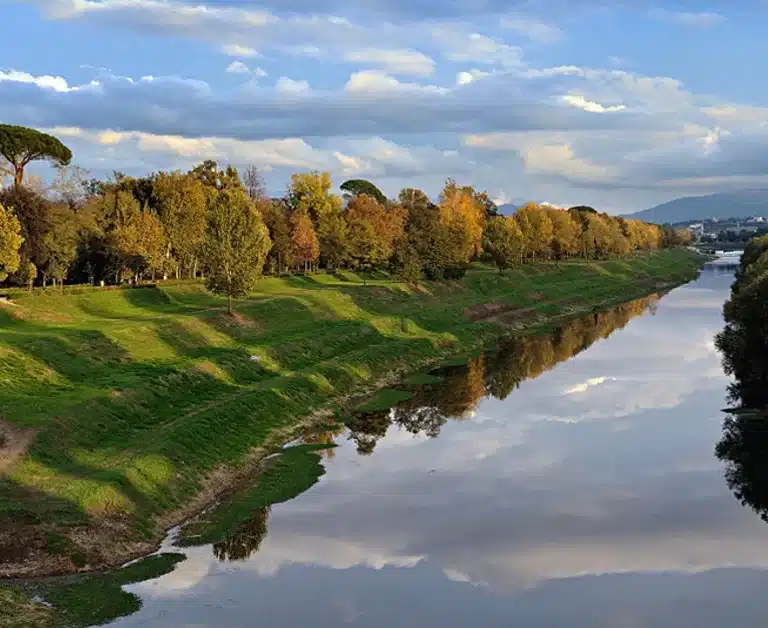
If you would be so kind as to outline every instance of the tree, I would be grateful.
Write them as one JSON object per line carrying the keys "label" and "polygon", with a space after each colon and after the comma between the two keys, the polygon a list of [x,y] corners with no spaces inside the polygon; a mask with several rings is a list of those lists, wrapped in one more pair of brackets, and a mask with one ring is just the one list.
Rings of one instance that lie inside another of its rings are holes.
{"label": "tree", "polygon": [[21,261],[19,251],[23,241],[21,234],[21,226],[18,220],[11,210],[4,208],[0,203],[0,281],[5,280],[8,274],[16,272],[19,268]]}
{"label": "tree", "polygon": [[308,267],[318,259],[320,254],[320,248],[317,236],[312,222],[307,214],[299,213],[294,216],[291,237],[291,258],[298,267],[303,265],[305,273]]}
{"label": "tree", "polygon": [[228,299],[228,312],[232,314],[232,299],[246,296],[261,274],[271,244],[269,238],[268,230],[244,191],[235,189],[224,189],[217,194],[208,211],[207,226],[203,246],[203,260],[207,269],[206,288],[217,294],[226,295]]}
{"label": "tree", "polygon": [[497,216],[488,220],[483,236],[483,250],[498,268],[500,274],[519,259],[522,248],[522,234],[517,224],[512,217]]}
{"label": "tree", "polygon": [[250,199],[253,201],[259,200],[267,198],[266,185],[261,171],[256,166],[251,164],[246,169],[243,178],[243,184]]}
{"label": "tree", "polygon": [[46,235],[52,228],[51,217],[51,203],[42,196],[23,186],[18,187],[14,186],[0,190],[0,204],[14,213],[20,224],[23,241],[20,251],[22,264],[32,261],[37,267],[42,267],[45,262],[45,248],[44,239]]}
{"label": "tree", "polygon": [[262,216],[267,227],[272,244],[269,255],[270,265],[274,267],[278,275],[282,273],[282,269],[293,265],[291,256],[292,250],[292,227],[287,215],[287,208],[283,200],[266,201],[262,206]]}
{"label": "tree", "polygon": [[13,170],[14,183],[17,188],[22,186],[25,168],[30,162],[40,160],[49,161],[61,166],[67,165],[71,161],[72,155],[71,151],[55,137],[27,127],[4,124],[0,124],[0,155],[9,163]]}
{"label": "tree", "polygon": [[477,255],[481,252],[482,232],[485,219],[485,207],[475,197],[473,189],[468,187],[460,188],[455,182],[449,178],[441,194],[438,205],[440,212],[440,222],[453,230],[453,245],[460,247],[456,252],[461,263],[468,263],[473,256]]}
{"label": "tree", "polygon": [[330,173],[311,172],[311,173],[292,174],[287,196],[287,203],[294,213],[302,213],[308,215],[316,228],[325,216],[339,212],[341,208],[341,199],[330,192],[332,185]]}
{"label": "tree", "polygon": [[553,224],[547,211],[535,203],[527,203],[516,211],[515,218],[521,231],[525,245],[524,252],[534,259],[538,256],[546,258],[552,253]]}
{"label": "tree", "polygon": [[151,272],[153,276],[158,272],[163,270],[166,263],[166,235],[161,221],[151,210],[144,210],[133,216],[129,222],[119,227],[115,232],[115,244],[122,260],[122,267],[131,271],[136,281],[146,272]]}
{"label": "tree", "polygon": [[404,232],[405,210],[398,206],[389,210],[372,197],[363,194],[355,197],[351,200],[347,208],[346,216],[349,232],[349,255],[358,267],[367,268],[384,267],[392,255],[394,243]]}
{"label": "tree", "polygon": [[52,277],[54,284],[58,282],[62,285],[77,258],[80,237],[77,217],[72,209],[65,205],[53,205],[50,209],[49,219],[50,223],[50,230],[43,236],[42,249],[42,264],[39,269],[43,275],[43,286],[46,282],[46,277]]}
{"label": "tree", "polygon": [[347,193],[348,198],[352,198],[364,194],[375,199],[375,200],[384,205],[387,203],[387,198],[379,189],[379,188],[369,181],[361,179],[350,179],[341,184],[340,189]]}
{"label": "tree", "polygon": [[166,255],[167,260],[173,258],[177,261],[176,270],[177,278],[181,275],[182,267],[186,269],[192,278],[196,273],[197,259],[206,229],[206,207],[208,197],[201,179],[177,171],[170,173],[160,172],[155,178],[153,188],[153,204],[164,226],[168,236]]}
{"label": "tree", "polygon": [[566,258],[579,252],[579,238],[581,230],[579,225],[573,218],[569,212],[557,209],[549,209],[547,212],[553,225],[552,251],[557,259],[561,259]]}
{"label": "tree", "polygon": [[65,204],[71,209],[76,209],[82,206],[88,196],[88,171],[76,165],[68,166],[59,166],[57,175],[51,187],[53,192],[59,201]]}
{"label": "tree", "polygon": [[342,265],[348,258],[348,229],[347,222],[343,214],[339,212],[332,212],[326,216],[320,221],[317,231],[321,255],[324,260],[326,265],[330,268],[336,268]]}
{"label": "tree", "polygon": [[198,179],[210,190],[215,191],[227,189],[242,188],[242,184],[237,169],[230,165],[224,170],[218,169],[218,163],[214,160],[206,160],[193,168],[189,173],[194,177]]}

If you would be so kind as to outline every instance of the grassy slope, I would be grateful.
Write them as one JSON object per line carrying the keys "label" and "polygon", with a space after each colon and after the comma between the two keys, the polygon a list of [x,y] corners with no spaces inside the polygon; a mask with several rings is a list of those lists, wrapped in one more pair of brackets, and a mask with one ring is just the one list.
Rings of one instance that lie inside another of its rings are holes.
{"label": "grassy slope", "polygon": [[700,260],[687,251],[668,251],[607,262],[533,266],[509,272],[504,278],[488,267],[475,269],[461,282],[430,286],[416,293],[404,285],[386,280],[362,282],[351,274],[342,279],[328,275],[262,280],[257,293],[236,306],[241,320],[233,321],[220,311],[224,301],[205,293],[199,284],[172,285],[161,288],[28,297],[0,308],[0,417],[14,428],[16,440],[33,431],[37,435],[28,453],[6,467],[0,491],[0,575],[65,571],[117,562],[156,541],[184,504],[211,485],[211,477],[226,477],[221,468],[242,461],[278,430],[288,430],[302,417],[361,386],[374,384],[381,376],[490,341],[500,331],[495,325],[470,322],[463,314],[465,307],[489,301],[507,301],[547,316],[557,316],[639,296],[690,277]]}

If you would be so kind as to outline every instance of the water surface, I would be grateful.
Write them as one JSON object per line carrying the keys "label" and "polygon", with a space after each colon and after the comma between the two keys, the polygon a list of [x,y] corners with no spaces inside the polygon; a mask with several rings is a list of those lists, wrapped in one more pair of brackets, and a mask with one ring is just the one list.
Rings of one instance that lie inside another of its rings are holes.
{"label": "water surface", "polygon": [[721,433],[727,383],[712,339],[722,326],[721,309],[733,277],[729,271],[709,269],[696,281],[656,301],[647,299],[611,315],[571,324],[546,340],[514,344],[441,373],[443,381],[417,389],[413,398],[394,411],[351,421],[352,430],[318,436],[341,445],[323,456],[326,473],[315,486],[291,501],[255,512],[249,525],[254,541],[233,552],[206,546],[186,549],[188,557],[171,575],[129,587],[145,601],[141,612],[111,624],[122,627],[217,627],[265,626],[329,628],[344,625],[388,628],[392,626],[657,627],[761,626],[768,611],[768,528],[753,511],[740,505],[724,481],[722,464],[712,454]]}

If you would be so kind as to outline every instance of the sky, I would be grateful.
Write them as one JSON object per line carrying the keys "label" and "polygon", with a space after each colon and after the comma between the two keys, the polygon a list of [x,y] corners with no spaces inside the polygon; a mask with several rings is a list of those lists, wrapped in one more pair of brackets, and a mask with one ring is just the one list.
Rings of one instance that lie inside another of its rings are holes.
{"label": "sky", "polygon": [[[588,204],[613,214],[639,210],[676,197],[768,186],[768,86],[763,79],[768,51],[768,1],[752,0],[699,2],[567,0],[227,0],[0,0],[4,36],[0,68],[0,120],[53,132],[74,151],[73,162],[102,177],[114,170],[140,176],[161,169],[186,169],[207,158],[241,167],[252,164],[263,169],[269,192],[280,195],[293,171],[330,171],[337,185],[350,178],[369,178],[391,197],[404,187],[418,187],[435,197],[448,177],[486,190],[497,202],[535,200],[562,205]],[[51,168],[37,167],[41,176],[51,177]]]}

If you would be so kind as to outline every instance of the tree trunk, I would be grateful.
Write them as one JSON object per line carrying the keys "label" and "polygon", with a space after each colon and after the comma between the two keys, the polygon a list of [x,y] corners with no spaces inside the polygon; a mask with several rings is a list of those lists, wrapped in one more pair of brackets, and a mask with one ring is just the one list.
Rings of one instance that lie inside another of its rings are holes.
{"label": "tree trunk", "polygon": [[15,170],[14,175],[14,185],[17,190],[22,186],[23,180],[24,169],[24,165],[14,165]]}
{"label": "tree trunk", "polygon": [[231,315],[233,313],[232,304],[232,297],[231,293],[228,293],[228,313]]}

